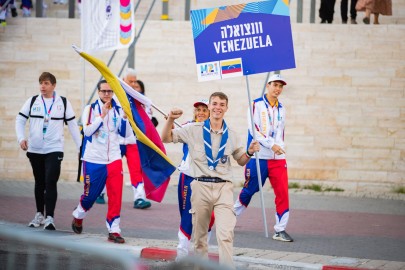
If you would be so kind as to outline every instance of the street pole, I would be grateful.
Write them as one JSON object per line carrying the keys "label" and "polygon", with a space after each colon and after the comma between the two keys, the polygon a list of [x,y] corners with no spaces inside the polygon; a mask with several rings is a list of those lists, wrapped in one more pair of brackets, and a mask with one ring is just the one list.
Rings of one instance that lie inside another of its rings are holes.
{"label": "street pole", "polygon": [[43,0],[37,0],[36,3],[36,17],[43,17]]}
{"label": "street pole", "polygon": [[75,18],[75,4],[76,0],[69,0],[69,5],[68,3],[69,7],[68,14],[68,18]]}
{"label": "street pole", "polygon": [[189,21],[190,19],[190,0],[185,0],[185,21]]}
{"label": "street pole", "polygon": [[162,0],[162,11],[161,20],[168,20],[169,18],[169,0]]}

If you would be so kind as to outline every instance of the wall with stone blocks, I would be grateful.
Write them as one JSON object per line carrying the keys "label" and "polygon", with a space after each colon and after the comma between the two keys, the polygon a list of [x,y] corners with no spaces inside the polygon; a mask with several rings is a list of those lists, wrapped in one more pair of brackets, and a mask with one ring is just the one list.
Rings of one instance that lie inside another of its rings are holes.
{"label": "wall with stone blocks", "polygon": [[[290,181],[314,182],[342,188],[356,192],[389,190],[396,186],[405,185],[405,78],[405,25],[382,25],[376,26],[346,25],[292,24],[297,68],[282,71],[288,82],[280,99],[287,108],[286,147]],[[71,48],[71,44],[80,44],[80,20],[29,18],[22,20],[10,20],[6,28],[0,28],[0,144],[0,179],[10,179],[21,180],[32,179],[31,167],[23,151],[19,150],[15,137],[14,124],[15,117],[23,103],[29,97],[38,93],[38,77],[41,72],[47,70],[55,74],[58,80],[57,92],[70,98],[78,117],[81,110],[81,91],[83,65],[79,57]],[[245,77],[197,83],[193,41],[189,22],[173,21],[148,21],[136,48],[135,63],[141,80],[146,83],[146,93],[161,110],[168,111],[175,105],[184,109],[186,115],[179,120],[186,121],[192,116],[192,102],[215,91],[224,91],[230,98],[227,120],[245,139],[247,127],[246,112],[248,103]],[[65,156],[61,180],[76,181],[77,157],[74,145],[66,128]],[[85,90],[86,102],[99,77],[99,73],[89,64],[85,64]],[[262,94],[266,73],[248,76],[251,95],[255,98]],[[177,164],[181,158],[181,145],[167,145],[168,156]],[[117,74],[127,53],[123,50],[118,52],[111,68]],[[235,164],[234,175],[238,182],[243,183],[243,169]],[[112,52],[94,54],[107,62]],[[157,119],[163,124],[164,118],[155,111]]]}

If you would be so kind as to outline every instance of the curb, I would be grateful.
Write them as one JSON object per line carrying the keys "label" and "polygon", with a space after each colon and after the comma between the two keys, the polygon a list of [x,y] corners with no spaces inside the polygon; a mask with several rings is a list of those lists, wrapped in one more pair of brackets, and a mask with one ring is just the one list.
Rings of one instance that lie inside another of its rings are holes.
{"label": "curb", "polygon": [[[155,247],[146,247],[148,248],[143,248],[141,252],[140,257],[144,259],[157,259],[174,261],[175,260],[177,255],[177,250],[159,248]],[[219,261],[219,254],[209,253],[208,255],[209,259],[215,261]]]}
{"label": "curb", "polygon": [[367,268],[365,268],[350,267],[344,266],[328,265],[324,265],[322,268],[322,270],[371,270]]}

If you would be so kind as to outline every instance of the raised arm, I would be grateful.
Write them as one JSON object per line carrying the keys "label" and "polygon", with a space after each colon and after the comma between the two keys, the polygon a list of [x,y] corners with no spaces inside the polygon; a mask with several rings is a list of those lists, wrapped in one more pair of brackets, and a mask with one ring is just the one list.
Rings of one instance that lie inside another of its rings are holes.
{"label": "raised arm", "polygon": [[182,110],[177,108],[173,108],[169,113],[167,120],[162,130],[161,135],[162,142],[167,143],[173,142],[172,130],[174,122],[177,119],[183,114],[183,111]]}

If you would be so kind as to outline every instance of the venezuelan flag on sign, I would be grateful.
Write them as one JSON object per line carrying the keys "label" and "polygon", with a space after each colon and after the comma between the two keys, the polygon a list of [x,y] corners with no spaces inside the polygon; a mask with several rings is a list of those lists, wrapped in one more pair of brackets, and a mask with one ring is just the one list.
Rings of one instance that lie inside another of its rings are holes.
{"label": "venezuelan flag on sign", "polygon": [[236,60],[225,61],[221,61],[221,66],[222,74],[237,73],[242,71],[242,64],[240,59],[234,59]]}
{"label": "venezuelan flag on sign", "polygon": [[150,102],[150,100],[140,94],[129,86],[110,71],[104,62],[82,51],[77,46],[71,46],[85,59],[98,69],[113,90],[129,120],[132,127],[137,138],[137,143],[142,169],[146,197],[157,202],[161,202],[163,198],[170,180],[170,175],[177,169],[168,158],[166,154],[164,146],[157,131],[141,105],[140,101],[144,103]]}

